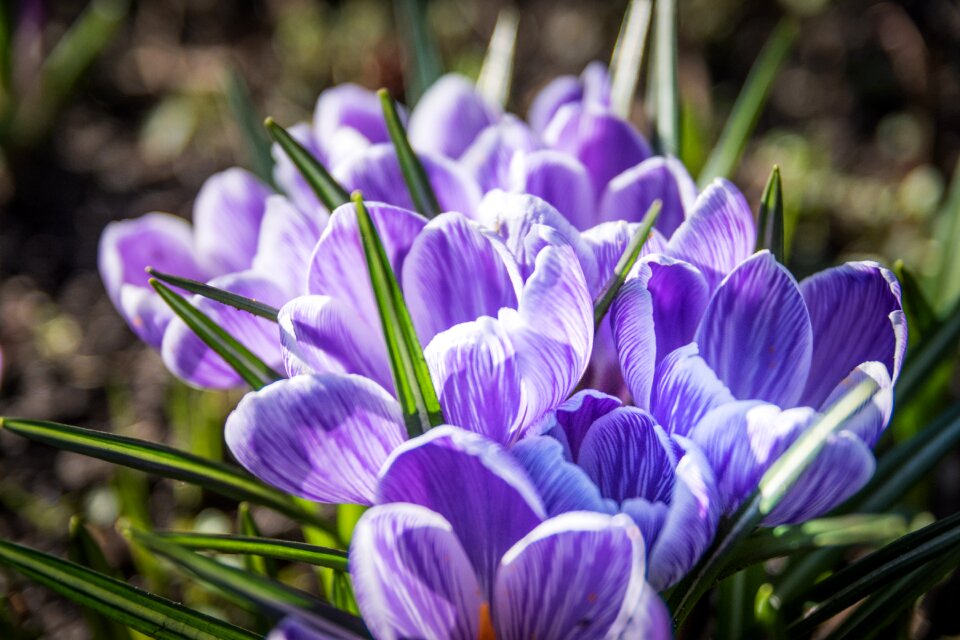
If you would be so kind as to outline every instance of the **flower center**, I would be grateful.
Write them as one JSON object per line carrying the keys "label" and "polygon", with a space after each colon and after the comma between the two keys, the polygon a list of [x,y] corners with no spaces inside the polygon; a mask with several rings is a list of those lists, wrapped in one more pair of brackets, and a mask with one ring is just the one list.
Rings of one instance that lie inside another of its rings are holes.
{"label": "flower center", "polygon": [[479,627],[478,640],[496,640],[496,635],[493,624],[490,611],[490,606],[486,601],[480,604],[479,619]]}

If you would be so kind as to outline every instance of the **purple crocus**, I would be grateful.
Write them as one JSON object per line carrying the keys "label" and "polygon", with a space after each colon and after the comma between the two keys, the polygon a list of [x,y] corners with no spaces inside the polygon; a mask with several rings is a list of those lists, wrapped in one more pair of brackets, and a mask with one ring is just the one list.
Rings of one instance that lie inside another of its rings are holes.
{"label": "purple crocus", "polygon": [[857,491],[871,475],[875,464],[871,449],[888,423],[892,409],[892,387],[898,375],[906,344],[906,329],[898,284],[892,273],[874,262],[853,262],[819,273],[799,283],[765,250],[742,261],[713,288],[717,276],[681,260],[662,257],[646,259],[638,277],[624,286],[610,313],[625,378],[636,404],[650,412],[671,434],[689,437],[701,446],[714,469],[727,514],[736,508],[757,484],[761,475],[785,449],[854,383],[869,376],[877,382],[880,391],[828,443],[821,455],[767,520],[767,524],[802,521],[825,512]]}
{"label": "purple crocus", "polygon": [[636,407],[623,407],[619,399],[593,390],[584,390],[575,395],[543,422],[544,435],[526,438],[511,449],[537,487],[551,516],[574,510],[587,510],[610,514],[621,513],[629,515],[640,528],[647,548],[648,581],[659,590],[672,586],[690,570],[713,540],[721,506],[712,469],[697,445],[682,436],[668,435],[649,413]]}

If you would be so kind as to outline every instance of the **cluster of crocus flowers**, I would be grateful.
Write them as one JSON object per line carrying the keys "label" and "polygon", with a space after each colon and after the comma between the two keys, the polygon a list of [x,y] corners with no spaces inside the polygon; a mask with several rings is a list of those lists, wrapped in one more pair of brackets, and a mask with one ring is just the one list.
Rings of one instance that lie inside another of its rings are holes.
{"label": "cluster of crocus flowers", "polygon": [[[101,271],[111,297],[139,336],[161,351],[172,372],[201,387],[237,385],[241,379],[146,288],[145,266],[195,279],[279,307],[278,324],[199,297],[194,302],[256,354],[288,376],[246,395],[226,423],[226,441],[237,460],[253,474],[284,491],[318,502],[371,505],[356,527],[350,551],[350,572],[362,616],[376,638],[668,637],[671,624],[657,592],[675,585],[692,569],[714,540],[721,517],[733,513],[773,462],[856,382],[870,377],[880,390],[834,436],[766,522],[799,522],[826,512],[862,486],[874,469],[871,448],[891,418],[892,392],[907,341],[898,284],[890,272],[873,262],[848,263],[798,282],[768,251],[758,251],[754,215],[736,186],[719,179],[700,193],[677,159],[653,156],[642,135],[609,108],[609,79],[603,67],[592,64],[580,78],[560,78],[538,95],[527,123],[488,104],[465,79],[450,75],[434,85],[408,117],[408,132],[442,212],[430,219],[416,212],[375,94],[349,84],[326,91],[318,102],[314,123],[290,130],[346,190],[361,190],[420,342],[445,423],[418,435],[404,425],[354,203],[327,210],[278,149],[275,177],[280,195],[238,169],[210,178],[196,202],[193,225],[160,213],[110,226],[101,241]],[[596,324],[593,306],[646,212],[657,201],[662,213],[604,320]],[[292,619],[275,632],[281,637],[311,637],[307,621]]]}

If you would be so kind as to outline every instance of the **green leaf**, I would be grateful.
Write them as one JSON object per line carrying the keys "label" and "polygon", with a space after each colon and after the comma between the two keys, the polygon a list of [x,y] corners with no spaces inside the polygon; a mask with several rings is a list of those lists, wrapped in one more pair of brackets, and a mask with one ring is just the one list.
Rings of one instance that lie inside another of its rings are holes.
{"label": "green leaf", "polygon": [[198,533],[190,532],[154,532],[157,537],[182,547],[194,550],[243,555],[305,563],[342,571],[347,571],[347,555],[345,551],[318,546],[306,543],[268,538],[258,536]]}
{"label": "green leaf", "polygon": [[388,131],[397,154],[397,159],[414,206],[417,211],[428,218],[434,217],[440,213],[441,209],[426,172],[419,158],[414,151],[411,146],[393,100],[385,88],[378,91]]}
{"label": "green leaf", "polygon": [[630,0],[622,22],[618,38],[613,53],[610,66],[612,80],[611,87],[611,107],[616,114],[625,119],[629,118],[643,64],[643,59],[647,41],[653,7],[653,0]]}
{"label": "green leaf", "polygon": [[858,384],[840,398],[779,457],[761,477],[758,488],[722,528],[711,548],[692,571],[674,589],[668,603],[677,627],[683,621],[700,598],[721,576],[728,561],[738,551],[738,547],[764,518],[771,513],[805,470],[812,464],[830,436],[834,434],[873,397],[879,387],[871,378]]}
{"label": "green leaf", "polygon": [[396,20],[402,40],[406,45],[404,60],[404,75],[406,100],[412,107],[423,94],[442,74],[442,67],[436,42],[427,20],[427,0],[394,0]]}
{"label": "green leaf", "polygon": [[51,422],[13,418],[1,418],[0,428],[26,439],[143,471],[166,478],[197,484],[219,494],[241,501],[245,500],[266,506],[301,522],[308,522],[322,528],[328,528],[328,523],[300,506],[293,497],[262,483],[237,469],[159,444],[124,436]]}
{"label": "green leaf", "polygon": [[348,544],[351,540],[356,524],[369,507],[357,504],[339,504],[337,507],[337,529],[341,540]]}
{"label": "green leaf", "polygon": [[331,212],[339,206],[349,201],[349,195],[329,173],[323,165],[305,148],[298,142],[282,127],[275,122],[272,118],[268,117],[264,122],[264,126],[290,159],[316,194],[321,203]]}
{"label": "green leaf", "polygon": [[[70,519],[68,545],[68,556],[71,561],[112,578],[117,578],[116,572],[108,563],[99,544],[90,532],[80,516],[75,515]],[[84,615],[93,640],[129,640],[130,634],[126,627],[92,609],[84,609]]]}
{"label": "green leaf", "polygon": [[913,352],[908,354],[895,388],[895,407],[906,403],[922,386],[939,364],[955,355],[960,335],[960,300],[946,316],[944,320]]}
{"label": "green leaf", "polygon": [[793,634],[806,635],[823,622],[869,595],[895,582],[928,562],[942,557],[953,549],[960,548],[960,512],[902,537],[847,567],[814,586],[803,599],[820,603],[803,618],[793,623],[788,629]]}
{"label": "green leaf", "polygon": [[224,93],[230,110],[241,134],[251,167],[256,175],[267,184],[275,187],[273,176],[274,161],[271,152],[270,139],[265,133],[261,125],[262,120],[257,114],[244,79],[234,68],[227,73],[224,85]]}
{"label": "green leaf", "polygon": [[[272,579],[276,579],[278,572],[277,563],[269,556],[265,554],[248,553],[244,555],[244,565],[247,570]],[[237,514],[237,531],[245,538],[261,538],[262,534],[251,512],[250,503],[242,502],[238,505]],[[180,541],[181,546],[190,546]]]}
{"label": "green leaf", "polygon": [[477,82],[477,91],[491,103],[505,107],[509,98],[514,68],[514,60],[519,21],[519,15],[514,7],[507,5],[500,10],[497,20]]}
{"label": "green leaf", "polygon": [[681,117],[677,62],[678,53],[677,42],[677,0],[659,0],[655,3],[654,60],[653,78],[655,101],[653,144],[658,153],[678,157],[681,149]]}
{"label": "green leaf", "polygon": [[595,328],[599,329],[600,325],[616,296],[625,282],[653,228],[661,210],[662,202],[658,199],[651,204],[633,237],[625,248],[616,265],[613,273],[594,302],[594,310]]}
{"label": "green leaf", "polygon": [[372,220],[360,194],[356,193],[354,197],[358,224],[372,286],[377,304],[388,352],[397,395],[403,412],[408,433],[413,438],[434,426],[445,423],[442,412],[428,368],[403,295]]}
{"label": "green leaf", "polygon": [[906,267],[903,261],[898,259],[894,264],[893,269],[900,283],[902,291],[903,306],[907,316],[910,333],[911,343],[915,342],[913,337],[926,338],[940,324],[932,305],[923,292],[920,285],[912,271]]}
{"label": "green leaf", "polygon": [[190,279],[164,273],[156,270],[148,266],[145,271],[155,278],[170,285],[175,286],[191,293],[213,300],[242,311],[246,311],[256,316],[277,322],[279,310],[254,299],[249,298]]}
{"label": "green leaf", "polygon": [[350,637],[368,637],[365,627],[360,619],[336,609],[306,592],[213,560],[147,531],[125,527],[120,530],[128,539],[160,555],[231,598],[241,605],[279,618],[294,610],[310,612],[336,625],[345,632],[351,633]]}
{"label": "green leaf", "polygon": [[159,295],[201,340],[214,351],[248,384],[255,390],[259,389],[283,377],[275,371],[188,301],[152,277],[149,282]]}
{"label": "green leaf", "polygon": [[799,27],[794,19],[788,17],[780,20],[755,61],[717,142],[700,174],[698,182],[702,188],[718,177],[728,177],[737,165],[748,140],[754,129],[777,76],[788,56],[799,33]]}
{"label": "green leaf", "polygon": [[960,305],[960,252],[956,251],[956,247],[960,245],[960,161],[958,161],[952,178],[948,195],[943,208],[939,214],[942,226],[943,248],[942,258],[937,279],[937,307],[940,311],[953,307],[955,312],[954,304]]}
{"label": "green leaf", "polygon": [[260,640],[260,636],[163,598],[140,590],[123,582],[73,563],[0,539],[0,563],[7,565],[42,585],[67,598],[148,636],[162,640]]}
{"label": "green leaf", "polygon": [[784,212],[782,194],[782,187],[779,166],[774,165],[762,195],[758,216],[757,250],[768,249],[780,264],[785,263],[784,231]]}

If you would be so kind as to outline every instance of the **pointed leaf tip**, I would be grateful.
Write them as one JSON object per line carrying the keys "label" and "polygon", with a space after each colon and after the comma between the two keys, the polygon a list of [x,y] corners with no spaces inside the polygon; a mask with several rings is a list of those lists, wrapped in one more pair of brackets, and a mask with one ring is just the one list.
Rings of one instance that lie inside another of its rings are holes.
{"label": "pointed leaf tip", "polygon": [[325,207],[330,211],[349,201],[347,192],[330,174],[320,161],[285,129],[276,123],[274,119],[268,116],[264,121],[264,125],[274,139],[283,150]]}
{"label": "pointed leaf tip", "polygon": [[785,264],[784,213],[781,178],[779,165],[774,164],[761,198],[758,216],[757,250],[768,249],[781,264]]}
{"label": "pointed leaf tip", "polygon": [[441,211],[440,206],[426,172],[419,158],[416,154],[411,145],[393,99],[385,88],[381,88],[378,93],[387,127],[403,177],[415,208],[420,214],[428,218],[436,217]]}

